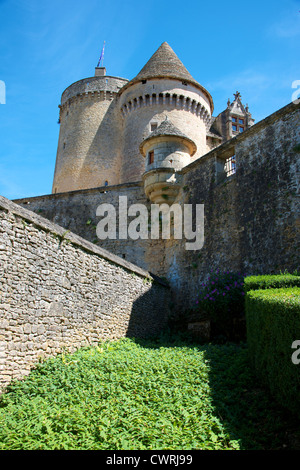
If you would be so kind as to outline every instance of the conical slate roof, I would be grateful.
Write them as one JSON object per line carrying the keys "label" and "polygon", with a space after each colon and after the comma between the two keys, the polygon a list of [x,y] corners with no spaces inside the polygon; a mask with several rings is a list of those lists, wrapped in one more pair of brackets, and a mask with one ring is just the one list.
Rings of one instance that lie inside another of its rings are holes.
{"label": "conical slate roof", "polygon": [[134,80],[138,79],[139,80],[156,77],[167,77],[178,78],[183,80],[197,83],[196,81],[187,70],[168,43],[164,42],[152,56],[135,78]]}
{"label": "conical slate roof", "polygon": [[149,135],[147,139],[150,138],[164,135],[169,136],[177,136],[185,138],[189,138],[184,134],[166,117],[166,119]]}
{"label": "conical slate roof", "polygon": [[210,101],[211,107],[213,110],[213,101],[211,96],[205,88],[196,81],[188,71],[167,42],[161,43],[161,45],[138,74],[123,87],[122,90],[135,83],[152,78],[172,78],[192,84],[199,88],[206,94]]}
{"label": "conical slate roof", "polygon": [[188,144],[191,150],[191,154],[193,155],[196,151],[197,149],[196,145],[193,140],[192,140],[179,130],[172,122],[168,120],[167,116],[166,119],[145,139],[144,140],[140,145],[140,150],[143,155],[143,149],[144,143],[154,138],[163,136],[167,136],[178,137],[185,140]]}

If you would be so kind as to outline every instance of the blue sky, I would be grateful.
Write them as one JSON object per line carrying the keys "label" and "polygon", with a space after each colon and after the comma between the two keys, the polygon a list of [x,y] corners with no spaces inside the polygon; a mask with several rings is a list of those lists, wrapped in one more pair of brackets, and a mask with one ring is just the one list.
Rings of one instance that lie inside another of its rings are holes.
{"label": "blue sky", "polygon": [[94,69],[97,64],[104,40],[106,41],[104,63],[108,75],[131,79],[136,75],[163,41],[167,41],[192,75],[198,81],[212,94],[216,115],[226,107],[227,100],[238,90],[244,103],[248,103],[250,111],[257,122],[292,101],[292,82],[300,79],[299,42],[300,36],[300,0],[236,2],[190,0],[186,3],[178,0],[84,0],[53,0],[49,2],[38,0],[0,0],[0,52],[0,81],[5,82],[6,104],[0,104],[0,194],[10,199],[33,196],[51,193],[59,131],[58,116],[58,107],[63,90],[75,81],[94,75]]}

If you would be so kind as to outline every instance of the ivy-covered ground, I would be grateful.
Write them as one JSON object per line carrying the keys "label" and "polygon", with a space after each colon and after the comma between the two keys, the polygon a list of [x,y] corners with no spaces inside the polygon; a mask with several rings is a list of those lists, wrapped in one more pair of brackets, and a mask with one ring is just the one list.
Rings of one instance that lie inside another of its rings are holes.
{"label": "ivy-covered ground", "polygon": [[14,382],[0,399],[0,450],[26,449],[30,450],[45,449],[104,449],[108,450],[129,449],[141,450],[176,449],[184,450],[199,449],[290,449],[290,434],[295,432],[297,425],[289,414],[276,404],[265,389],[261,389],[249,366],[246,346],[231,344],[220,345],[212,344],[200,346],[178,338],[143,341],[130,339],[101,343],[98,347],[82,349],[71,355],[60,355],[39,364],[25,380]]}

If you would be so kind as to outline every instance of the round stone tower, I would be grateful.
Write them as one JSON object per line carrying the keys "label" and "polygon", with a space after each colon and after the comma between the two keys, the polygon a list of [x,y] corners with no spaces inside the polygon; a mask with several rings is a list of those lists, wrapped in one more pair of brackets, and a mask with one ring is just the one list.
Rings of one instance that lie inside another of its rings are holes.
{"label": "round stone tower", "polygon": [[121,78],[106,76],[105,67],[96,67],[95,76],[78,81],[67,88],[62,95],[60,107],[60,130],[52,192],[55,193],[90,188],[119,183],[120,177],[122,141],[122,123],[119,109],[117,108],[115,99],[120,89],[129,81]]}
{"label": "round stone tower", "polygon": [[158,204],[165,203],[171,205],[175,200],[181,185],[181,175],[177,173],[185,166],[190,163],[191,159],[197,150],[195,143],[178,129],[166,118],[159,127],[150,134],[140,145],[140,152],[146,158],[145,167],[145,172],[143,178],[145,193],[151,202]]}
{"label": "round stone tower", "polygon": [[207,153],[206,135],[213,109],[213,102],[210,94],[190,74],[168,44],[164,42],[154,54],[136,77],[123,86],[119,93],[119,106],[123,121],[123,137],[122,164],[120,178],[120,182],[140,181],[145,169],[145,163],[139,149],[140,143],[165,120],[166,115],[174,126],[195,143],[197,150],[189,160],[190,162]]}

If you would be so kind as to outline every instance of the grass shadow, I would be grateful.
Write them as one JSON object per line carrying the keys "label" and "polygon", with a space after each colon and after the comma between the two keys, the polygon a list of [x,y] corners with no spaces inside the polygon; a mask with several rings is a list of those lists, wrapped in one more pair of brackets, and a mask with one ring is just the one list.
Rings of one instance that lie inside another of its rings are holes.
{"label": "grass shadow", "polygon": [[299,422],[290,412],[278,404],[267,389],[260,385],[250,365],[247,346],[245,343],[236,344],[232,343],[220,344],[215,343],[199,344],[186,334],[178,335],[167,333],[158,338],[146,339],[135,339],[135,342],[145,348],[176,347],[188,347],[195,348],[204,353],[204,357],[208,368],[210,393],[215,416],[221,422],[226,434],[230,436],[230,440],[237,441],[241,450],[299,450],[300,427]]}

